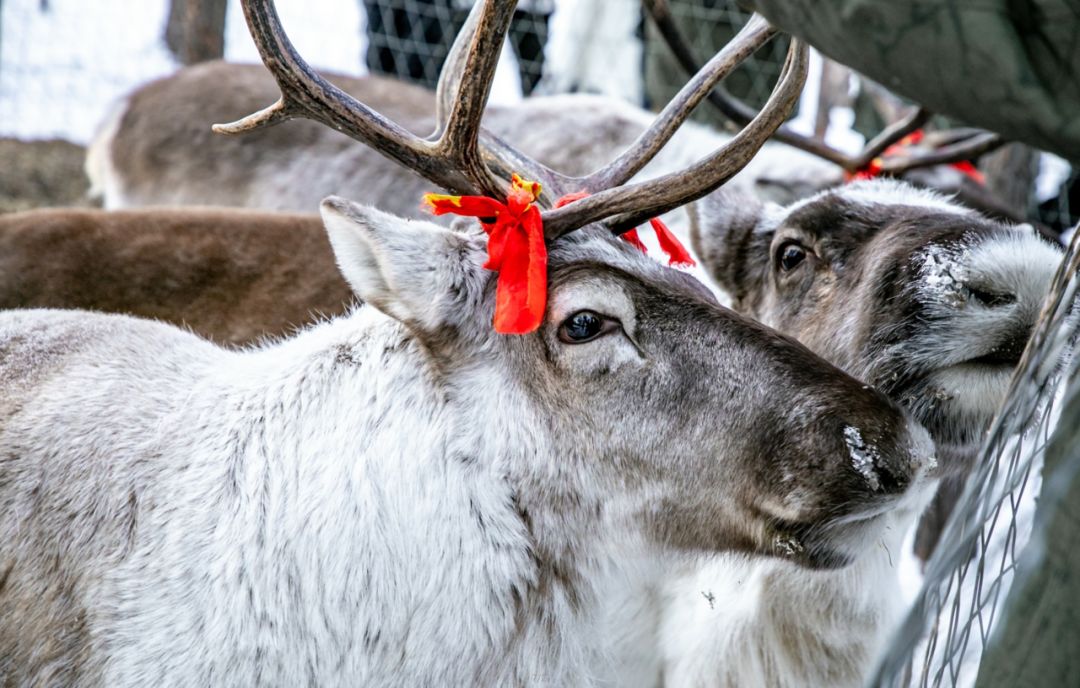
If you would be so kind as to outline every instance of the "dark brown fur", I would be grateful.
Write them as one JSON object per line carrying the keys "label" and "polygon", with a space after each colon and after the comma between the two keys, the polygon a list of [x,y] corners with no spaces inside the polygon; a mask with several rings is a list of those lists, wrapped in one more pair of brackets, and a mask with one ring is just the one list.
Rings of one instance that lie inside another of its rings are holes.
{"label": "dark brown fur", "polygon": [[321,315],[342,314],[355,299],[336,267],[323,225],[317,215],[283,214],[235,210],[191,208],[120,211],[80,210],[43,210],[0,216],[0,308],[75,308],[128,314],[163,320],[187,327],[210,340],[229,345],[249,344],[267,336],[281,336]]}

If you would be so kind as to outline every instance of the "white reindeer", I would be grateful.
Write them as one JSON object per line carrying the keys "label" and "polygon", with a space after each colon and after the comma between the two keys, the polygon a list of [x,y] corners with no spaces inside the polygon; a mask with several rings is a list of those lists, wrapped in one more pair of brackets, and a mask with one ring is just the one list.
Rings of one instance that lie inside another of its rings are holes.
{"label": "white reindeer", "polygon": [[[406,220],[334,198],[322,204],[324,218],[341,271],[367,306],[278,343],[240,352],[224,350],[172,326],[132,318],[70,311],[11,311],[0,314],[0,671],[3,682],[76,685],[561,685],[588,684],[606,645],[598,635],[597,603],[608,568],[642,552],[735,550],[778,556],[811,568],[841,566],[874,545],[888,519],[882,514],[918,494],[931,465],[929,437],[894,404],[784,337],[716,305],[696,282],[645,257],[601,226],[567,234],[608,217],[617,226],[715,188],[779,123],[799,90],[806,50],[796,44],[771,109],[701,168],[654,183],[598,190],[593,198],[543,213],[549,245],[549,301],[543,322],[533,335],[509,337],[491,331],[496,276],[485,268],[483,237]],[[486,191],[509,162],[543,170],[502,144],[478,136],[479,113],[494,64],[484,42],[501,41],[513,4],[486,2],[472,13],[473,44],[462,71],[476,80],[449,86],[458,99],[435,143],[420,142],[345,100],[338,109],[368,141],[413,161],[433,182]],[[246,10],[262,49],[279,45],[277,69],[299,70],[281,105],[247,119],[238,129],[273,122],[280,112],[327,98],[284,39],[271,7],[248,2]],[[660,121],[655,138],[607,171],[609,182],[650,157],[673,120]],[[864,437],[864,456],[852,456],[851,433]]]}
{"label": "white reindeer", "polygon": [[[799,339],[817,353],[878,388],[910,410],[932,432],[945,473],[963,473],[977,451],[1032,330],[1062,252],[1027,227],[1008,227],[932,194],[896,182],[868,182],[833,190],[784,208],[723,190],[699,203],[692,213],[694,241],[709,273],[731,294],[736,309]],[[846,569],[828,572],[797,570],[781,561],[750,560],[738,555],[715,557],[684,566],[664,590],[661,633],[664,686],[862,686],[904,605],[897,575],[901,545],[925,503],[915,499],[889,515],[884,537]],[[919,555],[928,557],[962,483],[954,477],[920,530]]]}
{"label": "white reindeer", "polygon": [[[873,545],[886,521],[880,514],[923,478],[930,448],[925,433],[879,396],[802,349],[714,305],[682,277],[600,233],[564,238],[552,246],[550,312],[536,336],[508,337],[489,332],[493,295],[480,240],[331,199],[323,211],[342,271],[368,306],[273,346],[240,353],[226,351],[170,326],[118,316],[61,311],[13,311],[1,315],[0,535],[5,545],[0,563],[0,675],[12,683],[51,681],[72,685],[218,684],[585,685],[598,652],[595,606],[604,569],[631,553],[665,549],[741,550],[783,555],[809,566],[841,565]],[[876,452],[873,483],[853,466],[842,433],[858,427]],[[767,451],[780,434],[786,451],[774,457]],[[781,385],[790,391],[781,405],[772,391]]]}

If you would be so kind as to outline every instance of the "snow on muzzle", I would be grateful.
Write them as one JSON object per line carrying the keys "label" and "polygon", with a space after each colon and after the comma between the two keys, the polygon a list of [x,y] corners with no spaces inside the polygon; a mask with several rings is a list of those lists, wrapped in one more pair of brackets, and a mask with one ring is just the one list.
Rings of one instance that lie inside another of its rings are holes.
{"label": "snow on muzzle", "polygon": [[794,398],[786,413],[789,426],[803,427],[778,446],[776,459],[771,467],[776,487],[760,496],[753,507],[768,520],[763,536],[770,541],[776,555],[813,568],[833,568],[846,565],[879,541],[893,514],[900,510],[919,509],[930,498],[936,485],[934,447],[927,431],[887,398],[865,385],[853,386],[840,382],[835,406],[825,407]]}

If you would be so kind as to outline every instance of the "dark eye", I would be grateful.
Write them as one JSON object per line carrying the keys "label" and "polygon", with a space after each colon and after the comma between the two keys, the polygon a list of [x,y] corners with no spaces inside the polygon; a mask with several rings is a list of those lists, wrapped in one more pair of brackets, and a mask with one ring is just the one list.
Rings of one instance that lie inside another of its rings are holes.
{"label": "dark eye", "polygon": [[560,341],[570,344],[576,344],[588,342],[602,335],[612,331],[618,327],[618,322],[591,311],[583,310],[575,313],[568,317],[559,327],[558,334]]}
{"label": "dark eye", "polygon": [[789,242],[782,245],[778,252],[780,265],[786,271],[791,271],[800,265],[806,258],[806,250],[795,242]]}

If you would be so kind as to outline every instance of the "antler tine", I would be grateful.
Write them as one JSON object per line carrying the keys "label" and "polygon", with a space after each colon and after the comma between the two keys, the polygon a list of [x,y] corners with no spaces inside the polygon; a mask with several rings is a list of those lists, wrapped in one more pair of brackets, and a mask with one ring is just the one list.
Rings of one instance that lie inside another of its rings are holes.
{"label": "antler tine", "polygon": [[846,171],[855,172],[865,167],[884,152],[888,148],[924,125],[932,115],[930,111],[920,106],[914,109],[910,113],[888,126],[866,144],[863,149],[857,156],[847,157],[848,166],[841,165]]}
{"label": "antler tine", "polygon": [[[868,143],[858,154],[850,155],[831,147],[819,139],[799,134],[785,124],[772,135],[774,139],[802,150],[833,163],[850,173],[861,171],[889,147],[925,124],[933,114],[919,106],[901,119],[889,126]],[[693,54],[684,36],[672,16],[666,0],[641,0],[664,40],[680,65],[689,74],[695,73],[700,63]],[[909,169],[965,160],[987,151],[980,145],[973,145],[969,148],[953,146],[932,153],[903,158],[903,164],[885,164],[883,168],[893,175]],[[720,84],[708,94],[708,101],[731,121],[739,125],[746,125],[755,115],[754,109],[731,95]]]}
{"label": "antler tine", "polygon": [[474,4],[466,23],[457,36],[440,75],[437,91],[437,110],[436,149],[477,182],[480,193],[497,197],[504,194],[509,175],[500,178],[490,173],[481,156],[479,142],[481,118],[485,109],[503,41],[510,24],[518,0],[480,0]]}
{"label": "antler tine", "polygon": [[666,175],[653,180],[606,190],[558,209],[548,211],[542,214],[546,236],[550,240],[591,223],[610,218],[607,223],[614,231],[625,231],[650,218],[695,200],[716,189],[741,170],[786,118],[797,101],[806,78],[808,57],[807,47],[800,41],[793,38],[778,82],[764,107],[743,130],[717,151],[683,171]]}
{"label": "antler tine", "polygon": [[500,139],[483,130],[481,120],[489,94],[503,41],[509,28],[517,0],[483,0],[474,4],[464,25],[457,35],[441,71],[436,94],[436,113],[437,129],[433,135],[438,149],[462,169],[468,170],[470,175],[487,180],[482,192],[501,197],[511,176],[515,172],[542,183],[548,201],[554,191],[562,194],[569,178],[554,171],[520,152]]}
{"label": "antler tine", "polygon": [[[473,4],[465,22],[457,33],[441,69],[436,89],[436,130],[431,138],[438,138],[445,131],[447,122],[455,106],[461,81],[461,75],[467,63],[473,56],[469,49],[474,45],[473,39],[476,34],[481,17],[487,9],[487,3],[482,0]],[[518,0],[511,0],[515,5]]]}
{"label": "antler tine", "polygon": [[649,162],[670,139],[699,103],[710,93],[717,83],[728,75],[741,63],[775,36],[776,32],[763,18],[754,15],[738,34],[702,68],[693,77],[668,104],[649,127],[632,145],[609,164],[585,177],[582,181],[583,188],[592,193],[623,184]]}
{"label": "antler tine", "polygon": [[[687,74],[695,74],[700,68],[700,62],[693,53],[671,13],[667,0],[641,0],[659,32],[678,63]],[[807,137],[792,131],[784,125],[774,135],[775,139],[819,156],[843,167],[848,156],[811,137]],[[708,101],[728,119],[739,126],[744,126],[752,120],[756,113],[754,109],[730,95],[721,83],[708,94]]]}
{"label": "antler tine", "polygon": [[474,193],[479,182],[464,171],[449,164],[444,153],[433,143],[415,135],[389,120],[325,80],[300,57],[283,30],[272,0],[243,0],[242,4],[249,29],[264,63],[277,82],[282,94],[280,99],[268,108],[230,124],[215,124],[212,129],[218,133],[237,134],[251,131],[299,116],[318,121],[368,145],[390,158],[411,169],[435,184],[456,193]]}

